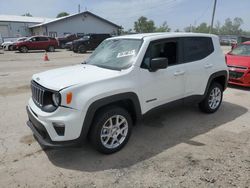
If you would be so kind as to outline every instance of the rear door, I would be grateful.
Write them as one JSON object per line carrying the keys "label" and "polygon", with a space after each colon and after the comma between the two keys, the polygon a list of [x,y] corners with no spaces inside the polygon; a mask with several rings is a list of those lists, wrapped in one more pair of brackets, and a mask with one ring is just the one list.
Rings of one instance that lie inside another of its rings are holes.
{"label": "rear door", "polygon": [[41,50],[47,50],[49,45],[49,41],[48,37],[38,37],[38,44],[37,42],[38,46],[38,49]]}
{"label": "rear door", "polygon": [[93,34],[93,35],[90,36],[89,47],[89,49],[93,50],[97,47],[98,39],[98,35]]}
{"label": "rear door", "polygon": [[214,50],[212,39],[209,37],[182,37],[181,41],[183,48],[183,58],[181,61],[182,64],[186,65],[187,76],[185,90],[185,96],[195,95],[199,95],[204,93],[206,86],[207,86],[208,78],[210,74],[209,70],[213,68],[213,60],[210,54],[212,54]]}

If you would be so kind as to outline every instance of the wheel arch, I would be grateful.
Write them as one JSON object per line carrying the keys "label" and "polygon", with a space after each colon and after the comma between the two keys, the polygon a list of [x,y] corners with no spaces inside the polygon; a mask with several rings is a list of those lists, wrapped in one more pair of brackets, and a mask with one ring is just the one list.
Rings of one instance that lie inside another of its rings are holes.
{"label": "wheel arch", "polygon": [[22,45],[18,48],[21,49],[22,47],[26,47],[29,51],[29,47],[26,45]]}
{"label": "wheel arch", "polygon": [[205,97],[207,93],[209,88],[212,83],[217,82],[221,84],[224,90],[227,88],[228,80],[228,72],[226,70],[220,71],[214,73],[209,77],[208,81],[204,95]]}
{"label": "wheel arch", "polygon": [[89,107],[85,116],[80,136],[81,139],[86,138],[91,128],[92,123],[97,113],[104,108],[111,105],[116,105],[126,109],[131,116],[134,124],[137,121],[142,117],[140,104],[138,96],[134,93],[132,92],[129,92],[125,93],[117,94],[100,99],[92,103]]}

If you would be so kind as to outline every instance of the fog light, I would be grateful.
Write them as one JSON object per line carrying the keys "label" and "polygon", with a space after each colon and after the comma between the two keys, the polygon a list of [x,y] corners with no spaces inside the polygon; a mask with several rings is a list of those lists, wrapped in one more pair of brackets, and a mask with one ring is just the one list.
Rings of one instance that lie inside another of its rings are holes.
{"label": "fog light", "polygon": [[59,136],[64,136],[65,132],[65,124],[56,122],[54,122],[52,123],[54,128],[56,132]]}

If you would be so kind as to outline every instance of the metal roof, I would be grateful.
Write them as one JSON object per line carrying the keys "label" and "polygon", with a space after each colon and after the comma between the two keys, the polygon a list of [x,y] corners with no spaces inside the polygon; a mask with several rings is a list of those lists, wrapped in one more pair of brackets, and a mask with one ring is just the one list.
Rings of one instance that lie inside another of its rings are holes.
{"label": "metal roof", "polygon": [[19,22],[34,23],[39,23],[48,22],[55,19],[50,18],[33,17],[24,16],[10,15],[0,15],[0,22]]}
{"label": "metal roof", "polygon": [[94,14],[88,11],[84,11],[86,12],[83,12],[67,16],[59,18],[52,20],[42,23],[35,25],[29,27],[32,28],[33,28],[42,26],[50,24],[64,20],[70,18],[81,15],[83,15],[87,14],[97,18],[98,19],[99,19],[118,28],[120,28],[122,27],[118,25],[105,19]]}

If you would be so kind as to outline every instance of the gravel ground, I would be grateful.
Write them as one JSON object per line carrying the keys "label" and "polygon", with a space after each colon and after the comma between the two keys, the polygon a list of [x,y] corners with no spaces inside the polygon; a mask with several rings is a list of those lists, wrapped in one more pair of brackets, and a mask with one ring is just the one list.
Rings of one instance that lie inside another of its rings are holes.
{"label": "gravel ground", "polygon": [[42,150],[39,144],[34,140],[30,130],[25,124],[27,119],[25,107],[30,96],[29,84],[32,74],[53,68],[80,63],[89,55],[76,54],[67,51],[59,50],[54,53],[49,53],[50,61],[44,63],[43,58],[44,52],[36,52],[25,54],[6,52],[0,55],[0,181],[0,187],[127,187],[244,187],[250,187],[250,103],[250,89],[229,86],[224,95],[224,101],[220,109],[217,113],[209,115],[200,112],[195,105],[181,104],[158,111],[148,116],[133,129],[133,133],[127,146],[119,152],[112,155],[104,155],[97,153],[87,142],[82,148],[71,148]]}

